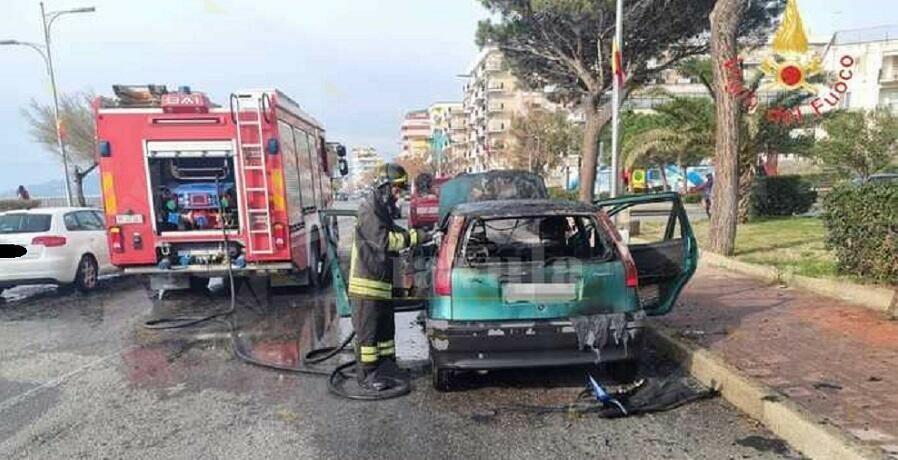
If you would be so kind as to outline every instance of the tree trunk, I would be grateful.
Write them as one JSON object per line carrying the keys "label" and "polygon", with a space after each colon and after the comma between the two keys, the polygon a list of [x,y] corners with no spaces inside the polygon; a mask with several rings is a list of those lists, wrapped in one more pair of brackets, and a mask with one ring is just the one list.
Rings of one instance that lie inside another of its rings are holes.
{"label": "tree trunk", "polygon": [[[579,196],[580,200],[589,203],[593,201],[598,162],[599,146],[599,140],[602,128],[611,120],[612,105],[610,101],[599,107],[595,101],[599,100],[600,95],[584,98],[583,109],[586,120],[583,132],[583,137],[581,147],[580,186]],[[629,89],[623,88],[620,101],[625,101],[629,94]]]}
{"label": "tree trunk", "polygon": [[590,101],[584,104],[584,112],[586,117],[581,148],[582,159],[580,172],[579,195],[580,200],[587,203],[593,202],[598,160],[598,145],[600,133],[603,126],[600,113],[595,104]]}
{"label": "tree trunk", "polygon": [[683,164],[682,157],[678,157],[677,165],[681,175],[681,187],[679,192],[684,195],[688,192],[688,182],[687,169],[685,165]]}
{"label": "tree trunk", "polygon": [[86,201],[84,194],[83,185],[83,181],[86,174],[81,172],[80,168],[76,166],[74,172],[72,176],[76,195],[75,196],[77,205],[83,207],[87,206]]}
{"label": "tree trunk", "polygon": [[743,224],[748,222],[751,211],[751,202],[754,182],[756,175],[756,169],[757,155],[747,151],[742,157],[740,162],[739,189],[738,216],[738,223]]}
{"label": "tree trunk", "polygon": [[724,255],[730,256],[734,254],[737,222],[739,182],[740,110],[739,103],[735,95],[727,91],[727,73],[725,65],[728,60],[737,58],[737,32],[746,4],[745,0],[718,0],[710,15],[711,29],[711,52],[715,87],[721,89],[717,92],[716,105],[716,114],[715,177],[713,191],[711,217],[709,228],[709,243],[711,251]]}

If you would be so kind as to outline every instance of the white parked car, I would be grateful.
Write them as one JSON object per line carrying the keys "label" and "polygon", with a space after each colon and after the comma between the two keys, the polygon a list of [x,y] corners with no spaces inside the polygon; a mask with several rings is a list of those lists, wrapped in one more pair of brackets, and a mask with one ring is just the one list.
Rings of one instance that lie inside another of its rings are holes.
{"label": "white parked car", "polygon": [[28,250],[24,256],[12,259],[0,259],[0,291],[19,285],[40,284],[55,284],[66,287],[72,286],[84,292],[96,288],[99,276],[117,270],[110,262],[103,214],[97,209],[65,207],[10,211],[0,214],[0,244],[13,244],[23,246]]}

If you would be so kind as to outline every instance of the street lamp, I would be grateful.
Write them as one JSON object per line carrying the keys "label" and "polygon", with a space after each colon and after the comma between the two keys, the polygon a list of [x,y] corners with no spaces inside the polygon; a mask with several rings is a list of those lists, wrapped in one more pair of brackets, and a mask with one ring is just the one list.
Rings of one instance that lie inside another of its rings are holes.
{"label": "street lamp", "polygon": [[59,109],[58,92],[57,88],[50,44],[50,29],[54,21],[65,14],[90,13],[95,11],[95,7],[86,7],[47,12],[42,1],[40,4],[44,42],[43,46],[33,43],[14,40],[0,40],[0,45],[12,45],[25,46],[33,49],[39,53],[44,60],[51,84],[54,106],[54,116],[56,124],[57,143],[63,160],[63,167],[64,171],[66,199],[68,206],[73,206],[71,194],[69,173],[68,158],[62,136],[61,123]]}

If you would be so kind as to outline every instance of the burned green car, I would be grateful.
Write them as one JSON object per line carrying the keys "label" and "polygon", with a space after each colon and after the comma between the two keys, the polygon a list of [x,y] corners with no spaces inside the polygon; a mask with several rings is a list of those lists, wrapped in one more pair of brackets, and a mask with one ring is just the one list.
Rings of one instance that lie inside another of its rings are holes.
{"label": "burned green car", "polygon": [[[660,194],[610,200],[593,204],[546,200],[487,201],[455,205],[443,221],[443,234],[433,269],[432,296],[427,307],[426,329],[430,347],[434,388],[448,391],[458,371],[605,364],[616,380],[630,380],[635,376],[642,347],[646,316],[666,314],[697,267],[697,244],[677,194]],[[636,205],[656,204],[652,215],[662,236],[659,240],[625,244],[610,218]]]}
{"label": "burned green car", "polygon": [[[590,204],[550,200],[540,177],[528,173],[501,171],[461,176],[442,185],[437,245],[428,251],[405,255],[411,273],[397,273],[397,278],[416,278],[406,297],[396,297],[396,306],[424,309],[434,388],[443,391],[451,389],[458,372],[518,368],[538,368],[603,364],[618,382],[634,379],[643,345],[646,317],[668,313],[697,267],[698,248],[678,193],[669,193],[624,197]],[[351,310],[334,239],[328,241],[339,315],[349,317]],[[644,222],[638,237],[625,242],[611,218]],[[331,216],[354,217],[355,211],[336,211]]]}

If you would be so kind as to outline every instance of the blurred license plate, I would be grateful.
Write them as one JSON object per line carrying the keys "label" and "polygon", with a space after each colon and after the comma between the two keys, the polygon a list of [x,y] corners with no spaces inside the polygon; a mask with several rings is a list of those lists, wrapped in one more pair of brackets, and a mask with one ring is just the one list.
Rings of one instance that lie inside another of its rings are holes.
{"label": "blurred license plate", "polygon": [[143,224],[143,216],[140,214],[130,214],[124,215],[120,214],[116,216],[116,224],[120,225],[129,224]]}
{"label": "blurred license plate", "polygon": [[527,284],[507,283],[502,286],[503,299],[505,303],[555,303],[568,302],[577,300],[577,285],[572,283],[556,284]]}

